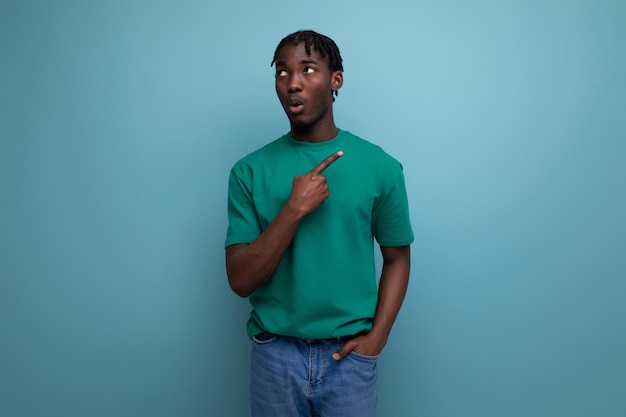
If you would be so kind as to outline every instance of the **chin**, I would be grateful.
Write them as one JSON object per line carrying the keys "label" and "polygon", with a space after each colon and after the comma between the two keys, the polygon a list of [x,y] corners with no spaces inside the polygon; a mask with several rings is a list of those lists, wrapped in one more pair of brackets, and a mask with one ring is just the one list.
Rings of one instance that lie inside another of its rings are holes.
{"label": "chin", "polygon": [[289,118],[290,124],[294,127],[296,127],[302,129],[307,128],[312,126],[314,124],[311,121],[298,118]]}

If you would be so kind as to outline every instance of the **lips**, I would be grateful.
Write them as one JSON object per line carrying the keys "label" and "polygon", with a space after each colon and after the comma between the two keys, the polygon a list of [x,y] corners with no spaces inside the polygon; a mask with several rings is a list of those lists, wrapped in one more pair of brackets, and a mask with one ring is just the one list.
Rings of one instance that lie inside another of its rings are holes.
{"label": "lips", "polygon": [[299,114],[303,111],[304,105],[303,101],[298,97],[290,97],[287,101],[287,106],[289,110],[292,114]]}

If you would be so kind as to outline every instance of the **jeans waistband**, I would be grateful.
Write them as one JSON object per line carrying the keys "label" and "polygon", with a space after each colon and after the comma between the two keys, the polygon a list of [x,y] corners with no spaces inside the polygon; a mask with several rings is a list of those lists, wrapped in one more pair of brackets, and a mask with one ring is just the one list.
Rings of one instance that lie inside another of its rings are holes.
{"label": "jeans waistband", "polygon": [[335,342],[344,342],[358,335],[343,336],[328,338],[321,338],[321,339],[301,337],[289,336],[278,335],[265,331],[264,331],[254,336],[255,339],[262,342],[267,341],[277,336],[280,337],[290,337],[307,341],[309,343]]}

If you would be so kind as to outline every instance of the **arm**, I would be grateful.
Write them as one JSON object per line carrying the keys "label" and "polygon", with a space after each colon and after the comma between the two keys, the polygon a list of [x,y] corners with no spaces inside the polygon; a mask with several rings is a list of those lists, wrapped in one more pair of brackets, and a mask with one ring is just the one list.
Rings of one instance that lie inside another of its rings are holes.
{"label": "arm", "polygon": [[383,268],[379,285],[379,299],[371,331],[367,335],[358,336],[346,342],[339,351],[332,356],[336,360],[341,359],[352,351],[370,356],[376,356],[382,351],[386,343],[392,327],[404,299],[408,285],[410,266],[410,245],[397,247],[381,247],[383,258]]}
{"label": "arm", "polygon": [[228,246],[226,250],[226,267],[229,283],[233,291],[241,297],[247,297],[271,278],[293,238],[301,221],[309,214],[317,209],[326,199],[329,195],[328,185],[322,172],[336,160],[344,154],[340,151],[329,156],[309,172],[294,178],[290,198],[280,212],[255,241],[249,244],[240,244]]}
{"label": "arm", "polygon": [[228,246],[226,250],[226,267],[229,284],[234,292],[241,297],[247,297],[259,287],[269,280],[278,266],[283,255],[294,236],[298,226],[303,216],[295,209],[288,202],[260,236],[250,244],[240,244]]}

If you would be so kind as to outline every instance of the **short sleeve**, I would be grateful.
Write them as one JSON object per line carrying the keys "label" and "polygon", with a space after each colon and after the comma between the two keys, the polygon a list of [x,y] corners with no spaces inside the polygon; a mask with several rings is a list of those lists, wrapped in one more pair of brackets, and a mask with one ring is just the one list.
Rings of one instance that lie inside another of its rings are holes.
{"label": "short sleeve", "polygon": [[396,161],[396,165],[394,169],[383,174],[381,178],[381,191],[374,205],[372,215],[372,228],[375,238],[381,246],[402,246],[411,244],[414,239],[410,221],[408,202],[403,172],[401,164]]}
{"label": "short sleeve", "polygon": [[251,187],[252,183],[252,173],[250,169],[238,163],[230,172],[228,188],[228,220],[229,222],[226,239],[225,246],[229,246],[235,244],[245,244],[250,243],[257,239],[262,231],[259,222],[252,195]]}

